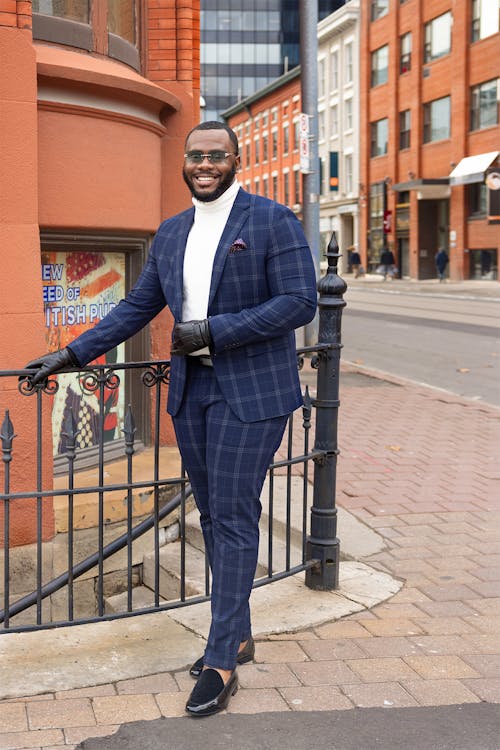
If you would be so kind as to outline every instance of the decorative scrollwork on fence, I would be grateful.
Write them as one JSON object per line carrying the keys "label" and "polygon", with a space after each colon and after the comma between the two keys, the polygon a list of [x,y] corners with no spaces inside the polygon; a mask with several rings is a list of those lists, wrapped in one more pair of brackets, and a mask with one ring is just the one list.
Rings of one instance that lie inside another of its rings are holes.
{"label": "decorative scrollwork on fence", "polygon": [[93,371],[83,373],[80,377],[80,386],[83,392],[88,393],[95,393],[99,388],[102,383],[106,389],[115,390],[119,388],[120,384],[120,378],[112,369],[104,371]]}
{"label": "decorative scrollwork on fence", "polygon": [[48,395],[54,395],[59,389],[59,385],[57,381],[52,379],[47,379],[34,386],[33,386],[29,377],[25,377],[18,381],[18,389],[21,394],[25,396],[31,396],[40,391],[42,391]]}
{"label": "decorative scrollwork on fence", "polygon": [[159,383],[168,384],[170,375],[170,368],[168,364],[161,364],[148,367],[141,375],[141,380],[144,385],[149,388],[153,387]]}

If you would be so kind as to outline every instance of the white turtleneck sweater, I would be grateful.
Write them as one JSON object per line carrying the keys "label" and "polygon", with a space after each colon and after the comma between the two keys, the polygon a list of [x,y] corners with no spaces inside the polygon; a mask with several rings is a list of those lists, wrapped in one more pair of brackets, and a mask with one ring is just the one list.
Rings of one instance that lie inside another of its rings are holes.
{"label": "white turtleneck sweater", "polygon": [[[240,186],[236,179],[227,190],[216,200],[208,202],[199,201],[193,197],[192,201],[195,208],[194,221],[187,239],[183,269],[183,300],[182,321],[201,320],[207,318],[209,296],[213,264],[216,251]],[[208,346],[192,354],[198,355],[209,353]]]}

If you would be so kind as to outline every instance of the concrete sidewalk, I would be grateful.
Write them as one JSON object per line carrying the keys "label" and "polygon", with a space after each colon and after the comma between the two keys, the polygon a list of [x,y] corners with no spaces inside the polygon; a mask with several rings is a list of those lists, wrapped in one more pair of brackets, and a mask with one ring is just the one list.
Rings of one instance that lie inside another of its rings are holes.
{"label": "concrete sidewalk", "polygon": [[[302,631],[258,637],[256,662],[239,668],[241,688],[229,706],[228,714],[250,714],[299,711],[339,711],[369,707],[422,707],[485,702],[500,704],[500,472],[497,457],[500,440],[500,410],[393,378],[378,377],[343,367],[339,432],[338,505],[383,538],[385,547],[360,562],[405,584],[395,596],[382,603]],[[123,724],[147,720],[152,731],[158,718],[183,716],[184,703],[193,684],[185,669],[161,669],[162,655],[158,654],[158,674],[130,679],[113,679],[97,687],[69,690],[48,689],[44,694],[0,701],[0,749],[75,747],[87,738],[111,735]],[[187,738],[196,721],[184,719]],[[342,543],[344,529],[340,523],[339,536]],[[148,723],[143,723],[140,730],[146,734]],[[81,657],[75,647],[75,662]],[[96,684],[100,682],[96,663]]]}

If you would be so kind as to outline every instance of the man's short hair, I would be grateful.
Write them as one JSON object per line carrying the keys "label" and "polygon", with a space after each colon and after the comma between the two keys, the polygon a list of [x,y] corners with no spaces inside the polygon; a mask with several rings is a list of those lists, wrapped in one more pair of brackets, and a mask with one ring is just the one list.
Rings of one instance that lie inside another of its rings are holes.
{"label": "man's short hair", "polygon": [[218,121],[204,121],[192,128],[187,135],[185,141],[185,147],[188,140],[192,133],[198,130],[225,130],[229,136],[235,150],[235,154],[239,154],[239,145],[236,133],[225,123]]}

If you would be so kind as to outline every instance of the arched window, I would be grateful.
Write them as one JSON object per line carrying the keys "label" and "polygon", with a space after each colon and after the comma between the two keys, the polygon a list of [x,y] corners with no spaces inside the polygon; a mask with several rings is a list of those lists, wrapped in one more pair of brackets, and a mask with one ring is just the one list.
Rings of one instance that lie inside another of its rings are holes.
{"label": "arched window", "polygon": [[33,18],[33,37],[40,40],[62,44],[109,56],[140,70],[139,40],[140,36],[140,22],[143,18],[142,0],[32,0]]}

